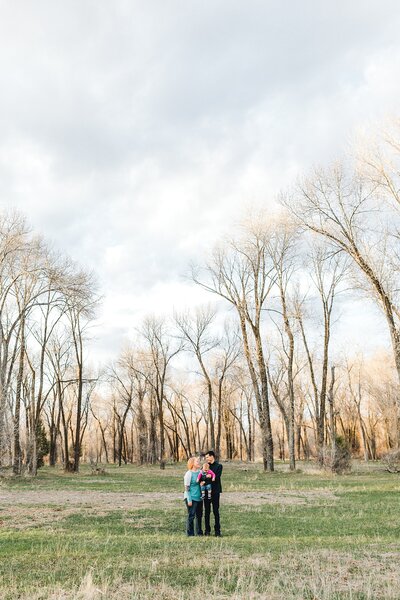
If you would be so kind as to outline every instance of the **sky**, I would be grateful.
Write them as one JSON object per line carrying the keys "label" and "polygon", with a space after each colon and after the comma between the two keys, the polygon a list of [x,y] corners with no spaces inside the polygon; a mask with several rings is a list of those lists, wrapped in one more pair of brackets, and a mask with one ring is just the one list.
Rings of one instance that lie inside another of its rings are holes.
{"label": "sky", "polygon": [[[13,207],[24,213],[33,228],[82,265],[96,272],[102,300],[94,335],[93,352],[100,361],[116,353],[146,313],[170,313],[211,299],[184,278],[190,261],[203,261],[208,251],[232,229],[252,206],[274,211],[275,196],[315,163],[327,163],[347,151],[354,135],[397,113],[400,95],[400,5],[398,0],[273,1],[269,0],[154,0],[0,1],[0,208]],[[341,339],[353,346],[386,343],[373,307],[359,301],[342,302]]]}

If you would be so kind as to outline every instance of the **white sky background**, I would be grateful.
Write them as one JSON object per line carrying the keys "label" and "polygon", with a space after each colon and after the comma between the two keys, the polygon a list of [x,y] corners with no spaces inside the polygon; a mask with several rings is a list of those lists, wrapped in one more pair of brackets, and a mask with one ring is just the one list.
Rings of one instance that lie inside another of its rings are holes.
{"label": "white sky background", "polygon": [[[189,261],[200,259],[252,204],[271,207],[276,193],[315,162],[327,162],[345,150],[354,132],[400,110],[400,3],[396,0],[337,0],[333,2],[257,0],[158,0],[0,1],[0,204],[23,211],[34,228],[78,261],[97,272],[104,300],[99,316],[93,355],[101,359],[114,355],[146,312],[167,312],[199,302],[204,296],[183,279]],[[337,334],[343,343],[368,347],[386,342],[380,332],[382,321],[371,318],[373,310],[361,302],[343,304],[343,318]]]}

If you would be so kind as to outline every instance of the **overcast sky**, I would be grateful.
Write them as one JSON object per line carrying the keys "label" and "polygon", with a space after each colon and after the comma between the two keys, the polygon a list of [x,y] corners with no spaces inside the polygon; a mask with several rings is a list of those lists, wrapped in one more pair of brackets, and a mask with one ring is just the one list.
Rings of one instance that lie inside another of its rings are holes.
{"label": "overcast sky", "polygon": [[[400,95],[400,3],[396,0],[293,0],[287,3],[267,0],[150,0],[0,1],[0,204],[23,211],[34,228],[75,259],[97,272],[104,300],[96,333],[96,353],[101,358],[116,350],[145,312],[169,311],[199,301],[199,293],[182,278],[190,260],[200,258],[251,205],[272,206],[276,193],[315,162],[327,162],[344,151],[356,131],[398,111]],[[355,343],[363,343],[362,334],[368,321],[368,339],[380,343],[378,324],[364,319],[363,310],[347,307],[343,320],[344,330],[351,321]]]}

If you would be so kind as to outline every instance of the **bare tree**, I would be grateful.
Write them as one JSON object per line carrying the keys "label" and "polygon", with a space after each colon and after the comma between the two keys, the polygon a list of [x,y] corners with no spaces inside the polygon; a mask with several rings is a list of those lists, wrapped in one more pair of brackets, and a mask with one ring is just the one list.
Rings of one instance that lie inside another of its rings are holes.
{"label": "bare tree", "polygon": [[262,316],[266,300],[274,284],[273,269],[267,249],[268,235],[264,227],[253,224],[246,228],[243,239],[233,240],[223,248],[215,249],[212,259],[205,268],[207,277],[204,281],[193,268],[192,275],[193,280],[207,290],[220,296],[234,306],[239,317],[244,352],[253,385],[261,428],[264,469],[268,471],[274,471],[273,445],[267,372],[265,363],[262,328]]}
{"label": "bare tree", "polygon": [[398,275],[400,270],[397,254],[397,244],[393,244],[393,228],[397,231],[397,225],[393,217],[390,223],[378,218],[380,203],[379,190],[381,184],[366,177],[360,172],[354,173],[340,165],[335,165],[331,170],[316,169],[313,175],[299,182],[294,194],[289,194],[283,197],[282,202],[291,212],[302,226],[324,237],[334,251],[345,253],[362,276],[358,285],[367,285],[367,290],[376,300],[381,308],[386,319],[390,335],[395,363],[400,381],[400,312]]}
{"label": "bare tree", "polygon": [[223,405],[224,386],[227,376],[237,361],[241,353],[239,345],[239,333],[236,326],[231,322],[226,320],[224,325],[224,329],[220,346],[216,359],[215,366],[215,377],[217,388],[217,428],[216,443],[215,447],[217,456],[220,456],[221,450],[222,417]]}
{"label": "bare tree", "polygon": [[[94,295],[94,280],[92,275],[83,271],[79,271],[73,274],[72,285],[69,289],[69,295],[67,298],[67,312],[73,344],[73,350],[76,367],[76,412],[75,417],[74,450],[74,464],[73,468],[75,472],[79,471],[79,467],[81,451],[82,438],[81,434],[82,420],[84,413],[84,385],[85,381],[84,370],[84,343],[85,333],[94,315],[94,310],[98,300]],[[91,383],[89,378],[87,382]]]}
{"label": "bare tree", "polygon": [[[122,410],[121,415],[118,411],[118,424],[119,422],[117,455],[118,465],[121,466],[122,462],[123,447],[125,431],[125,426],[128,414],[132,407],[135,395],[136,370],[134,364],[134,356],[131,349],[126,349],[122,353],[117,361],[110,369],[109,378],[115,389],[115,396],[118,401],[122,401]],[[114,408],[117,410],[117,403]]]}
{"label": "bare tree", "polygon": [[[287,394],[288,400],[285,421],[287,427],[290,469],[295,470],[295,404],[294,379],[295,335],[294,331],[295,323],[294,313],[289,296],[289,287],[295,268],[295,244],[297,233],[292,223],[287,220],[283,220],[276,224],[269,237],[267,247],[274,268],[276,284],[278,291],[282,324],[278,324],[278,331],[282,331],[282,347],[286,362]],[[284,405],[278,392],[276,384],[273,388],[275,398],[282,411]]]}
{"label": "bare tree", "polygon": [[347,380],[350,397],[354,403],[357,412],[363,445],[364,460],[367,461],[372,458],[369,446],[367,433],[362,408],[364,398],[363,369],[363,357],[356,357],[353,361],[346,360],[345,368],[347,376]]}
{"label": "bare tree", "polygon": [[[319,297],[320,306],[322,310],[322,362],[320,370],[315,354],[311,351],[305,327],[304,314],[305,297],[301,300],[297,296],[296,307],[296,317],[299,325],[301,336],[306,354],[312,390],[313,408],[316,425],[316,436],[317,452],[322,459],[322,451],[325,441],[326,408],[329,378],[329,355],[332,330],[333,312],[336,297],[341,290],[341,285],[345,280],[347,274],[348,264],[340,254],[333,253],[328,247],[316,244],[311,249],[309,257],[312,267],[311,277]],[[320,371],[320,377],[318,383],[318,375]]]}
{"label": "bare tree", "polygon": [[153,317],[148,317],[144,322],[141,331],[142,336],[146,342],[148,347],[148,367],[143,374],[147,379],[149,386],[152,388],[157,405],[159,427],[160,451],[159,460],[161,469],[165,469],[165,439],[164,408],[168,371],[172,360],[182,349],[182,345],[174,343],[167,329],[166,322],[161,319],[157,319]]}
{"label": "bare tree", "polygon": [[217,337],[210,331],[215,319],[216,310],[207,305],[206,307],[197,307],[192,316],[188,313],[175,315],[175,321],[183,342],[188,344],[190,350],[196,357],[200,367],[201,373],[204,378],[207,390],[208,405],[207,403],[209,436],[211,448],[215,450],[216,446],[214,420],[213,414],[214,402],[214,398],[211,369],[206,363],[205,358],[208,354],[218,346],[219,341]]}
{"label": "bare tree", "polygon": [[[15,282],[22,277],[21,271],[17,266],[20,262],[29,243],[29,231],[24,219],[20,215],[13,213],[2,213],[0,217],[0,466],[3,464],[8,443],[6,435],[6,416],[8,396],[12,370],[16,357],[16,343],[15,332],[20,324],[21,313],[16,312],[13,297]],[[17,419],[19,428],[19,414],[14,416],[14,432],[16,428],[15,421]],[[24,328],[20,328],[18,338],[22,335]],[[14,351],[11,349],[14,343]]]}

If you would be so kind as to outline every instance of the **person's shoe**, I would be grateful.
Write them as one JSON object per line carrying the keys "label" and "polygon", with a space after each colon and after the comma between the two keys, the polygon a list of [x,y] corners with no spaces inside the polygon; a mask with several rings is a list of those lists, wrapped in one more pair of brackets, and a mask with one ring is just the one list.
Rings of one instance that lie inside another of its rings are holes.
{"label": "person's shoe", "polygon": [[187,534],[187,537],[194,537],[194,534]]}
{"label": "person's shoe", "polygon": [[206,536],[210,536],[211,535],[210,532],[206,531],[204,535]]}
{"label": "person's shoe", "polygon": [[215,533],[215,537],[222,537],[222,534],[220,533]]}
{"label": "person's shoe", "polygon": [[211,494],[208,495],[208,500],[211,500]]}
{"label": "person's shoe", "polygon": [[203,532],[199,532],[198,534],[197,532],[197,536],[203,536]]}

